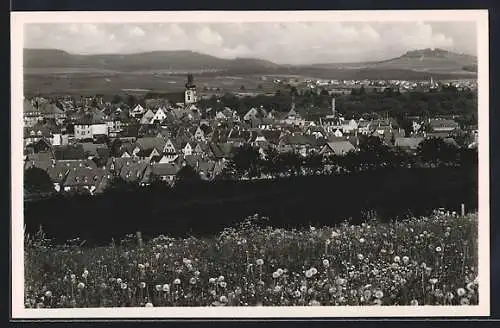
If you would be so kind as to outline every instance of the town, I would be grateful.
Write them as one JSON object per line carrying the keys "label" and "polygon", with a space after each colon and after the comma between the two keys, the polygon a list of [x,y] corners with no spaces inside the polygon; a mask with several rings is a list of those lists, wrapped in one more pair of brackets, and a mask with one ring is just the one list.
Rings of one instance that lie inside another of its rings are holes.
{"label": "town", "polygon": [[[420,143],[437,138],[457,148],[476,149],[478,140],[477,122],[459,124],[460,115],[421,115],[406,117],[407,125],[403,126],[386,112],[369,115],[344,115],[337,110],[336,99],[349,94],[394,92],[400,94],[408,92],[440,92],[447,88],[453,88],[454,92],[474,92],[478,89],[474,80],[440,81],[361,81],[329,81],[305,79],[274,80],[273,84],[284,85],[289,92],[290,105],[287,112],[261,106],[252,107],[244,112],[221,103],[221,97],[211,94],[218,108],[208,107],[206,89],[199,93],[192,74],[188,74],[183,102],[173,102],[159,97],[142,100],[104,102],[101,96],[75,98],[67,97],[49,99],[39,96],[24,100],[24,172],[34,168],[45,171],[53,186],[45,191],[95,194],[102,193],[116,180],[141,186],[147,186],[154,182],[162,182],[173,186],[184,168],[196,173],[200,179],[208,181],[229,176],[240,179],[272,178],[281,173],[290,174],[291,168],[251,171],[251,152],[264,161],[272,156],[280,156],[291,161],[299,161],[298,165],[304,173],[308,166],[304,159],[316,156],[320,164],[312,174],[322,174],[332,170],[326,159],[345,156],[360,150],[360,141],[375,137],[384,147],[415,155]],[[295,98],[309,92],[320,94],[330,100],[328,106],[323,106],[321,116],[307,117],[296,108]],[[240,174],[234,170],[235,155],[239,153],[239,164],[247,170]],[[232,96],[250,98],[254,96],[242,92]],[[242,153],[242,148],[247,150],[246,158]],[[36,181],[33,190],[38,191]]]}

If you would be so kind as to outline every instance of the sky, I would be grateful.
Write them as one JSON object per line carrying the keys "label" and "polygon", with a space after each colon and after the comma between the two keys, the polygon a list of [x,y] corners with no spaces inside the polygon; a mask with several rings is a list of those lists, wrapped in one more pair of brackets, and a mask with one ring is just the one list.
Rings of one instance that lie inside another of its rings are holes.
{"label": "sky", "polygon": [[265,59],[281,64],[300,64],[366,61],[387,59],[399,56],[407,51],[426,48],[440,48],[452,51],[476,55],[477,41],[475,22],[442,22],[406,21],[404,22],[310,22],[258,23],[254,22],[238,23],[104,23],[35,23],[25,25],[24,48],[41,48],[58,49],[77,54],[121,54],[163,50],[191,50],[223,58],[247,57]]}

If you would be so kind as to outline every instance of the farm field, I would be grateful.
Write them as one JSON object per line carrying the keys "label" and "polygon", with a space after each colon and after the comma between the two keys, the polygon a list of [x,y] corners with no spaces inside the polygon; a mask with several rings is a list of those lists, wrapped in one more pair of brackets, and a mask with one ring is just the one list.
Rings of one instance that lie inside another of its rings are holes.
{"label": "farm field", "polygon": [[428,217],[414,217],[399,222],[381,223],[373,218],[359,225],[341,224],[335,227],[312,227],[303,230],[279,229],[255,224],[255,220],[262,221],[266,218],[251,217],[234,228],[226,228],[218,237],[202,238],[173,238],[161,235],[143,243],[132,234],[114,245],[102,247],[87,247],[79,240],[73,240],[65,246],[52,246],[43,233],[25,238],[25,307],[30,308],[207,306],[368,305],[464,305],[478,304],[477,250],[477,214],[462,216],[436,211]]}
{"label": "farm field", "polygon": [[[70,94],[83,95],[107,94],[105,95],[128,94],[134,90],[140,90],[133,93],[143,94],[150,92],[163,93],[184,92],[186,78],[185,74],[171,74],[163,72],[105,72],[59,72],[52,72],[51,74],[31,73],[24,74],[24,86],[25,94],[34,94],[38,93],[50,95],[65,95]],[[218,87],[220,92],[241,92],[258,91],[262,93],[270,92],[275,93],[277,87],[273,84],[273,79],[262,80],[260,75],[243,75],[239,76],[223,75],[219,76],[205,75],[196,75],[195,81],[199,94],[214,93]]]}

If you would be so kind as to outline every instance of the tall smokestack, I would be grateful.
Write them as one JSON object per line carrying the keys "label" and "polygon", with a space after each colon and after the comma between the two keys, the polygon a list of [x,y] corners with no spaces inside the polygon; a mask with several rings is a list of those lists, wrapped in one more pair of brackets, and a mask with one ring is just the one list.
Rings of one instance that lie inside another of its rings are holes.
{"label": "tall smokestack", "polygon": [[332,97],[331,103],[332,111],[332,115],[335,116],[336,109],[335,108],[335,97]]}

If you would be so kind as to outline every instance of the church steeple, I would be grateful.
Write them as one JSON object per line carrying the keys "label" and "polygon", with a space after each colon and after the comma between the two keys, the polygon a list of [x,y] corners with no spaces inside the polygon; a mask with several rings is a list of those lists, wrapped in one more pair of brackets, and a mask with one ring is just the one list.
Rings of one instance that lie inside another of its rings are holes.
{"label": "church steeple", "polygon": [[196,87],[194,83],[194,78],[192,74],[188,74],[187,78],[187,82],[185,85],[186,88],[185,93],[185,103],[186,105],[190,104],[195,103],[197,102]]}

